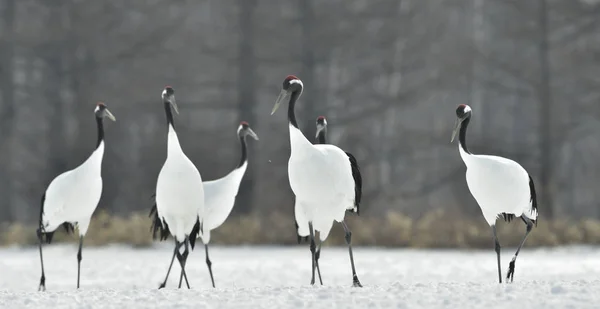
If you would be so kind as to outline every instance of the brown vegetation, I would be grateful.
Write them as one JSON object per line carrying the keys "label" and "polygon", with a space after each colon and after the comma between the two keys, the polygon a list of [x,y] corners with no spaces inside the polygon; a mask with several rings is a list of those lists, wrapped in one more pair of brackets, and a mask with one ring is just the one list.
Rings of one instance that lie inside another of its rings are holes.
{"label": "brown vegetation", "polygon": [[[441,211],[432,211],[417,219],[413,219],[400,213],[390,211],[384,218],[347,216],[348,223],[353,232],[353,244],[361,246],[408,247],[423,248],[492,248],[491,230],[482,218],[459,218]],[[213,243],[230,245],[247,244],[288,245],[297,244],[292,216],[274,213],[267,217],[261,217],[254,215],[232,217],[220,227],[213,231]],[[103,245],[111,243],[122,243],[137,246],[147,246],[152,244],[150,229],[150,220],[145,213],[135,213],[126,218],[111,216],[101,210],[94,217],[85,240],[85,245]],[[542,219],[529,237],[526,246],[549,246],[571,244],[600,244],[600,220],[572,220],[564,219],[547,221]],[[2,226],[0,245],[33,245],[37,243],[34,226],[16,223]],[[525,232],[525,225],[518,219],[510,223],[498,221],[498,231],[500,240],[503,246],[516,246]],[[343,231],[340,225],[336,223],[325,245],[344,245]],[[59,230],[55,235],[54,242],[75,242],[76,238]]]}

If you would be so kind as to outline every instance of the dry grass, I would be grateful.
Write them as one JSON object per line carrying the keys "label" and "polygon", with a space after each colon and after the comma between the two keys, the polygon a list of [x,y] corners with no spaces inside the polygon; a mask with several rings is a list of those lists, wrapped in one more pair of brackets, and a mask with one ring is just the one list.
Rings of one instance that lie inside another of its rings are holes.
{"label": "dry grass", "polygon": [[[482,218],[464,218],[438,211],[428,213],[417,220],[396,212],[390,212],[383,218],[347,216],[347,221],[353,232],[353,244],[358,245],[385,246],[390,247],[441,248],[488,248],[492,246],[491,231]],[[273,213],[266,217],[253,215],[230,218],[224,225],[213,231],[212,239],[215,244],[274,244],[287,245],[296,244],[296,239],[293,218],[288,215]],[[150,229],[150,220],[145,213],[135,213],[126,218],[111,216],[105,212],[97,212],[94,217],[85,240],[86,245],[102,245],[110,243],[123,243],[135,246],[147,246],[152,244]],[[587,219],[583,220],[573,220],[561,219],[549,221],[542,219],[531,233],[527,243],[527,247],[540,246],[550,246],[568,244],[600,244],[600,221]],[[34,226],[15,223],[0,226],[0,245],[30,245],[37,244]],[[500,240],[503,246],[516,246],[524,234],[525,225],[518,219],[510,223],[498,221],[498,231]],[[336,223],[327,241],[327,245],[344,245],[343,229]],[[76,242],[78,237],[65,234],[60,228],[54,237],[54,242]]]}

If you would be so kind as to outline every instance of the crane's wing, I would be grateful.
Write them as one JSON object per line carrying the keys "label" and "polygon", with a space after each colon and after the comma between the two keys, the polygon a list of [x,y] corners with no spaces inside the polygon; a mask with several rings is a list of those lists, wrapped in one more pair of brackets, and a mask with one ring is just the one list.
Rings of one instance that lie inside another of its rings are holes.
{"label": "crane's wing", "polygon": [[356,159],[351,153],[347,152],[346,153],[350,161],[352,173],[355,185],[355,196],[354,203],[355,207],[352,211],[359,215],[361,198],[362,198],[362,178],[358,164]]}
{"label": "crane's wing", "polygon": [[[340,195],[344,196],[344,200],[340,202],[347,204],[345,206],[349,210],[357,211],[356,200],[356,189],[355,178],[353,170],[352,161],[346,152],[336,146],[328,144],[320,144],[314,146],[324,154],[323,158],[326,160],[328,168],[323,170],[322,172],[328,174],[326,175],[331,181],[331,190]],[[362,178],[360,181],[362,187]],[[356,165],[356,171],[358,166]]]}
{"label": "crane's wing", "polygon": [[245,167],[231,171],[228,175],[216,180],[208,181],[203,182],[205,201],[205,211],[203,221],[203,227],[211,230],[216,228],[223,224],[231,212],[234,206],[236,197],[239,191],[239,186],[245,172]]}

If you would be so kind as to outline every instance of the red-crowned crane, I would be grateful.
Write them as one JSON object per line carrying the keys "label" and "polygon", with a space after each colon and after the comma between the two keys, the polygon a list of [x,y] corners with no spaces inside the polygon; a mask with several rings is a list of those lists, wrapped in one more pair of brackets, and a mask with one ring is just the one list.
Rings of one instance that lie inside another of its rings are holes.
{"label": "red-crowned crane", "polygon": [[[151,215],[154,215],[153,226],[153,234],[156,239],[156,232],[160,232],[160,240],[167,239],[169,233],[175,238],[175,247],[173,256],[164,281],[158,289],[165,287],[175,256],[177,258],[181,267],[181,273],[178,287],[181,288],[183,277],[189,290],[190,286],[185,271],[185,267],[189,251],[189,245],[193,249],[202,224],[198,219],[204,215],[204,193],[202,181],[199,171],[184,153],[181,147],[175,130],[172,109],[178,113],[173,87],[167,86],[162,93],[162,99],[166,114],[168,130],[167,143],[167,158],[158,176],[155,196],[156,202],[155,211],[151,211]],[[179,251],[183,245],[184,251]]]}
{"label": "red-crowned crane", "polygon": [[96,148],[85,162],[73,169],[62,173],[52,180],[41,199],[39,226],[37,233],[39,244],[39,252],[41,264],[41,276],[38,290],[45,290],[45,276],[42,249],[42,242],[50,244],[56,229],[62,225],[68,233],[73,231],[76,224],[79,234],[79,246],[77,256],[78,265],[77,288],[80,288],[80,268],[81,264],[83,239],[87,232],[92,215],[96,208],[101,196],[103,184],[101,170],[105,145],[104,140],[104,127],[103,120],[105,116],[113,121],[117,120],[103,102],[98,102],[94,110],[97,127],[97,137]]}
{"label": "red-crowned crane", "polygon": [[[259,139],[255,132],[252,130],[247,122],[242,121],[237,129],[237,133],[241,146],[241,157],[239,162],[235,169],[222,178],[210,181],[203,182],[205,201],[205,207],[204,218],[200,218],[203,223],[199,236],[205,245],[206,260],[213,287],[215,287],[214,279],[211,267],[212,263],[209,258],[208,247],[210,240],[210,231],[220,226],[227,219],[233,208],[240,184],[248,165],[246,137],[249,136],[257,140]],[[154,206],[152,211],[156,211]]]}
{"label": "red-crowned crane", "polygon": [[502,283],[500,256],[500,246],[496,232],[496,220],[500,215],[508,222],[519,216],[526,225],[526,232],[514,256],[509,264],[506,279],[513,281],[515,268],[515,261],[533,226],[536,222],[538,213],[536,193],[533,180],[526,170],[519,164],[512,160],[497,156],[472,154],[467,148],[466,137],[466,131],[472,115],[472,109],[467,105],[461,103],[456,110],[457,117],[451,139],[451,143],[458,132],[459,138],[459,153],[467,168],[466,175],[467,184],[471,193],[481,208],[484,218],[491,227],[497,256],[497,261],[499,282]]}
{"label": "red-crowned crane", "polygon": [[353,157],[335,145],[313,145],[303,134],[298,127],[295,115],[295,105],[303,90],[303,82],[295,76],[289,75],[283,82],[282,89],[276,101],[271,114],[275,112],[284,100],[289,96],[288,117],[291,151],[288,167],[289,182],[296,199],[296,205],[301,211],[302,220],[308,222],[308,233],[310,237],[310,247],[312,258],[312,273],[311,284],[315,283],[316,255],[316,247],[314,237],[315,231],[319,231],[320,241],[324,242],[328,236],[334,221],[340,222],[345,230],[345,238],[348,245],[353,277],[353,286],[362,287],[355,270],[351,242],[351,232],[344,221],[345,211],[350,210],[358,212],[361,196],[361,188],[362,182],[357,162]]}

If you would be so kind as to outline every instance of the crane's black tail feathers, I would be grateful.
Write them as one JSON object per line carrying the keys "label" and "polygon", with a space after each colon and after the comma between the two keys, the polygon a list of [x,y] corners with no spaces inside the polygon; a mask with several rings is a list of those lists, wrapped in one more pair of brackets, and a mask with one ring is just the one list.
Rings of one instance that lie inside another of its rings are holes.
{"label": "crane's black tail feathers", "polygon": [[348,211],[352,212],[356,212],[357,215],[360,215],[360,204],[362,197],[362,177],[360,171],[359,166],[355,157],[350,153],[346,152],[351,164],[352,175],[354,179],[355,185],[355,208]]}
{"label": "crane's black tail feathers", "polygon": [[152,236],[153,240],[157,240],[157,233],[158,235],[158,239],[161,241],[168,239],[170,233],[169,228],[167,223],[161,220],[160,216],[158,215],[156,203],[152,207],[150,211],[149,217],[153,218],[151,226]]}
{"label": "crane's black tail feathers", "polygon": [[192,250],[194,249],[196,240],[197,239],[200,232],[201,226],[199,219],[198,218],[189,236],[189,240]]}
{"label": "crane's black tail feathers", "polygon": [[[39,224],[38,228],[36,231],[38,238],[40,238],[43,243],[51,244],[55,231],[49,232],[45,231],[43,222],[44,206],[45,202],[46,194],[44,193],[41,199],[40,207]],[[74,224],[67,222],[63,222],[62,226],[65,230],[68,235],[74,233]]]}
{"label": "crane's black tail feathers", "polygon": [[530,201],[532,205],[532,211],[535,211],[536,215],[537,215],[535,220],[531,219],[537,228],[537,217],[539,217],[537,199],[535,187],[532,177],[529,174],[529,179],[530,197]]}
{"label": "crane's black tail feathers", "polygon": [[503,213],[501,214],[504,220],[504,221],[509,222],[510,222],[516,217],[514,216],[516,215],[512,214]]}

